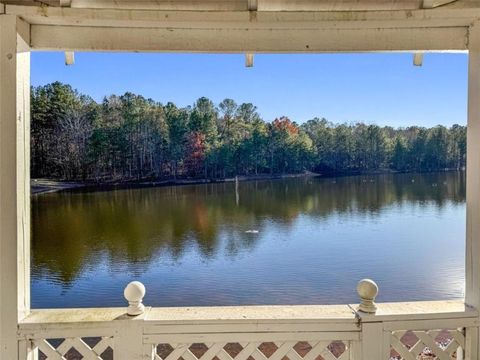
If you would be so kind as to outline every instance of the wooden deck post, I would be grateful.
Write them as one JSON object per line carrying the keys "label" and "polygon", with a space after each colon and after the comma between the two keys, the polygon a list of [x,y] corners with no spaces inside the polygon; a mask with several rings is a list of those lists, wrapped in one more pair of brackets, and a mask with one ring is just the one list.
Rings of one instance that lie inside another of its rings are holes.
{"label": "wooden deck post", "polygon": [[367,279],[361,279],[357,286],[357,292],[361,301],[357,309],[357,315],[360,319],[362,324],[362,339],[359,353],[353,353],[354,360],[358,359],[363,360],[383,360],[388,358],[388,350],[383,341],[384,338],[383,323],[375,318],[377,307],[375,303],[375,299],[379,290],[377,285],[373,280]]}
{"label": "wooden deck post", "polygon": [[154,358],[154,353],[155,349],[150,345],[143,345],[143,328],[142,323],[145,318],[146,309],[142,302],[146,292],[145,286],[138,281],[133,281],[127,285],[124,291],[125,298],[128,302],[127,312],[124,323],[117,329],[114,338],[115,360],[142,360],[146,359],[150,360]]}
{"label": "wooden deck post", "polygon": [[[467,199],[466,260],[466,278],[465,303],[479,309],[480,307],[480,23],[476,22],[470,27],[468,43],[469,53],[468,82],[468,111],[467,134],[467,185],[466,183]],[[474,359],[480,359],[480,354],[478,348],[479,341],[477,332],[474,339],[468,334],[470,349],[467,349],[467,358]]]}
{"label": "wooden deck post", "polygon": [[0,15],[0,360],[17,360],[19,356],[19,347],[17,338],[18,322],[28,314],[30,306],[30,216],[29,148],[30,96],[30,80],[29,25],[12,15]]}

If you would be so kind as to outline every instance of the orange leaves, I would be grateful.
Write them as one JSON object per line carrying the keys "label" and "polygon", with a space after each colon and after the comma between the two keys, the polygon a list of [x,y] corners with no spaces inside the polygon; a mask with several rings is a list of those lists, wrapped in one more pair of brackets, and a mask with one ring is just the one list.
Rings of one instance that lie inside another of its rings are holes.
{"label": "orange leaves", "polygon": [[298,126],[287,117],[285,116],[281,116],[283,117],[277,118],[272,122],[273,127],[279,130],[287,131],[290,135],[294,135],[298,134],[299,130]]}

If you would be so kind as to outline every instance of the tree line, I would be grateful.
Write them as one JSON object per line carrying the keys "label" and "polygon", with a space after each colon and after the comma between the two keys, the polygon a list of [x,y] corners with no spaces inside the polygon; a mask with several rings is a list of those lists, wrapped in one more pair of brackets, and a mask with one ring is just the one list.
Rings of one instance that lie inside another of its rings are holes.
{"label": "tree line", "polygon": [[323,118],[315,118],[300,125],[284,116],[269,122],[262,119],[254,105],[250,103],[237,104],[233,99],[226,99],[216,105],[206,97],[199,98],[192,106],[179,107],[172,103],[163,104],[129,92],[105,97],[101,104],[73,89],[70,85],[56,82],[31,89],[31,173],[33,178],[92,181],[124,181],[190,178],[219,179],[240,175],[283,174],[309,171],[323,173],[347,173],[381,171],[427,171],[464,168],[466,161],[466,126],[455,125],[449,128],[442,126],[430,128],[415,126],[404,128],[383,127],[361,123],[351,124],[334,124]]}

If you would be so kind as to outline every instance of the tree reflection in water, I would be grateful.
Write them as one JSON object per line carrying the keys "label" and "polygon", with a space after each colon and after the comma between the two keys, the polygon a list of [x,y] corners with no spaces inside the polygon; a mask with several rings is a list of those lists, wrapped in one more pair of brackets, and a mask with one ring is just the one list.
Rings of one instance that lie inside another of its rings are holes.
{"label": "tree reflection in water", "polygon": [[[278,231],[292,231],[299,217],[312,218],[319,224],[334,215],[359,219],[379,216],[385,208],[407,204],[418,206],[435,206],[440,210],[448,203],[461,204],[465,203],[465,180],[463,171],[426,174],[405,174],[324,178],[302,178],[279,180],[242,182],[239,186],[239,204],[236,203],[235,184],[231,183],[102,191],[70,191],[32,196],[32,279],[58,284],[68,290],[83,273],[103,264],[121,264],[128,271],[139,276],[160,261],[172,262],[182,266],[182,258],[186,251],[194,250],[200,260],[207,263],[219,255],[232,259],[252,251],[262,242],[262,231],[273,226]],[[297,240],[294,233],[290,241]]]}

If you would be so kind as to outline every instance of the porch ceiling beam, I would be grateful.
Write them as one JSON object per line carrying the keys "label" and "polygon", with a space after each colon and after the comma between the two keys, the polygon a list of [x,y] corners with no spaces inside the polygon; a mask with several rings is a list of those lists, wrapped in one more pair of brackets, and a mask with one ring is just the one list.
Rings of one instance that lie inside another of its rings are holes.
{"label": "porch ceiling beam", "polygon": [[88,27],[31,25],[31,48],[40,50],[95,51],[213,52],[227,53],[232,52],[277,53],[298,52],[351,52],[374,51],[405,51],[424,50],[429,51],[466,50],[467,29],[462,27],[452,28],[374,29],[353,30],[349,29],[331,29],[317,30],[301,29],[297,30],[247,29],[168,29]]}
{"label": "porch ceiling beam", "polygon": [[71,6],[77,8],[115,9],[127,9],[164,10],[199,10],[197,9],[216,11],[239,11],[248,9],[248,0],[180,0],[136,0],[134,1],[128,0],[73,0]]}
{"label": "porch ceiling beam", "polygon": [[458,1],[456,0],[423,0],[423,8],[428,9],[434,8],[448,4]]}
{"label": "porch ceiling beam", "polygon": [[[476,0],[360,0],[255,0],[259,11],[368,11],[391,10],[414,10],[424,8],[432,8],[446,5],[455,2],[454,8],[464,7],[465,8],[477,6]],[[239,11],[248,9],[248,0],[0,0],[0,2],[7,4],[39,6],[43,4],[50,6],[70,6],[78,8],[115,9],[137,9],[160,10],[222,10]]]}
{"label": "porch ceiling beam", "polygon": [[64,25],[110,27],[182,28],[193,28],[272,29],[281,28],[293,31],[300,29],[365,29],[435,27],[449,27],[468,26],[480,16],[480,7],[475,8],[415,10],[407,11],[338,11],[326,12],[258,11],[254,18],[249,11],[180,11],[134,10],[90,9],[46,7],[42,8],[30,6],[6,5],[6,14],[17,15],[32,25]]}
{"label": "porch ceiling beam", "polygon": [[[456,7],[470,7],[475,5],[475,0],[360,0],[257,0],[258,4],[258,10],[263,11],[354,11],[371,10],[375,11],[382,10],[413,10],[422,8],[431,8],[446,5],[452,2],[457,2]],[[86,8],[134,9],[179,10],[248,10],[248,0],[36,0],[0,0],[5,3],[10,4],[37,5],[41,2],[53,6],[61,6],[61,2],[67,1],[71,2],[71,7]]]}
{"label": "porch ceiling beam", "polygon": [[44,5],[51,6],[61,6],[61,1],[64,1],[62,0],[0,0],[1,3],[8,4],[19,5],[34,6],[38,7],[41,5],[46,6]]}
{"label": "porch ceiling beam", "polygon": [[425,1],[434,3],[435,7],[448,4],[447,3],[456,2],[455,8],[465,7],[465,8],[478,6],[477,0],[387,0],[389,1],[381,0],[321,0],[259,0],[259,11],[355,11],[404,10],[414,10],[424,8]]}

